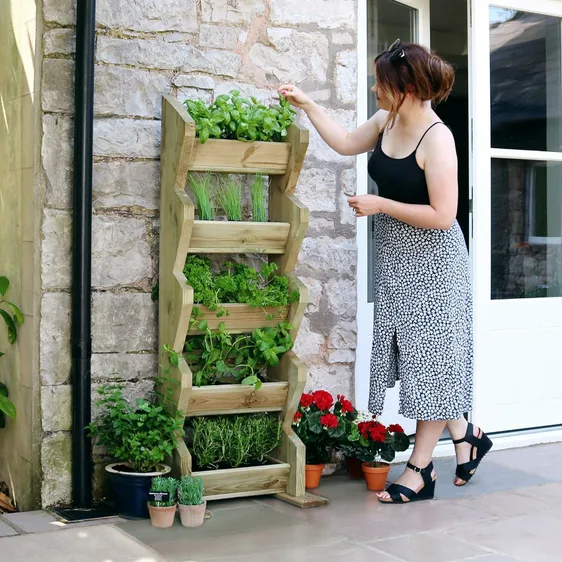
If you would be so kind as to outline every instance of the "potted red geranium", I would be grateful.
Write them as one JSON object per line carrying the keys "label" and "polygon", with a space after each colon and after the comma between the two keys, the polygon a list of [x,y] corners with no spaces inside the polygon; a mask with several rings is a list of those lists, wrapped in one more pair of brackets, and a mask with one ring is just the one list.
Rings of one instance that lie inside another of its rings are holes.
{"label": "potted red geranium", "polygon": [[346,433],[346,416],[342,415],[343,409],[341,402],[334,404],[334,400],[331,394],[323,390],[319,390],[309,394],[303,394],[297,411],[294,417],[293,428],[306,447],[306,488],[311,489],[318,487],[323,469],[330,458],[330,454],[333,447]]}
{"label": "potted red geranium", "polygon": [[369,421],[362,421],[354,425],[347,438],[353,448],[354,456],[362,461],[362,467],[368,490],[373,491],[380,491],[384,489],[387,477],[390,470],[390,463],[394,460],[396,453],[407,450],[409,446],[409,439],[400,425],[394,424],[387,426],[373,419]]}

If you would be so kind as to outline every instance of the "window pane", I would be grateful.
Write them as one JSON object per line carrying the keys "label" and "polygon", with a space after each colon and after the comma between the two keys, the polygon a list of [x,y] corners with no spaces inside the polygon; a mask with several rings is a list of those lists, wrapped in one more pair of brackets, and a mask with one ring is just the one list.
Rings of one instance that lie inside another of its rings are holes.
{"label": "window pane", "polygon": [[493,299],[562,297],[562,163],[493,159],[492,164],[492,227],[491,282]]}
{"label": "window pane", "polygon": [[[398,38],[405,42],[417,42],[417,10],[391,0],[367,0],[367,33],[368,65],[367,72],[369,89],[374,83],[374,60],[377,55],[388,47]],[[368,227],[370,233],[368,247],[368,279],[373,279],[373,235],[373,217],[368,217]],[[368,107],[368,113],[369,117],[377,111],[376,96],[369,90]],[[377,186],[369,177],[368,189],[369,193],[377,194]],[[373,302],[372,283],[368,283],[368,301]]]}
{"label": "window pane", "polygon": [[550,151],[562,151],[562,125],[561,18],[502,8],[490,7],[490,21],[491,75],[491,113],[492,147],[499,148]]}

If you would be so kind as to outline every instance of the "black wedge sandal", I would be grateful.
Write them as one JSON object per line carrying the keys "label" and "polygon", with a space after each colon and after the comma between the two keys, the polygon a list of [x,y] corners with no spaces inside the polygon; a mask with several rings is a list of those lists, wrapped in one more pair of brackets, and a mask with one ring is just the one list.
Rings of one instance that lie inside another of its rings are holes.
{"label": "black wedge sandal", "polygon": [[[392,484],[385,490],[390,496],[390,500],[378,499],[382,504],[402,504],[425,500],[429,500],[434,498],[435,485],[436,481],[432,478],[432,474],[434,467],[432,462],[426,467],[422,469],[413,465],[409,461],[406,467],[421,475],[424,485],[418,492],[399,484]],[[409,501],[405,501],[402,496],[406,497]]]}
{"label": "black wedge sandal", "polygon": [[479,428],[479,436],[474,435],[474,428],[472,423],[468,423],[467,433],[464,438],[452,441],[456,445],[465,442],[469,443],[472,447],[470,453],[470,461],[457,465],[455,476],[465,482],[461,484],[454,483],[459,487],[464,486],[474,475],[478,466],[487,453],[491,450],[493,443],[487,435]]}

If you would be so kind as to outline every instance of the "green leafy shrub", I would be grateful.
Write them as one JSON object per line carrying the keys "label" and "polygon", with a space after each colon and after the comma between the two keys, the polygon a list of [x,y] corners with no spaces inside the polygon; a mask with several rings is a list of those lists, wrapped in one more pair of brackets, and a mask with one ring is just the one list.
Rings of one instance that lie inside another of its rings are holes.
{"label": "green leafy shrub", "polygon": [[279,104],[267,107],[253,97],[248,98],[241,96],[239,90],[233,90],[228,94],[219,95],[214,102],[208,105],[202,100],[189,100],[185,102],[189,113],[196,123],[196,133],[201,143],[205,143],[209,138],[220,139],[231,139],[243,141],[267,141],[280,142],[286,137],[288,127],[292,124],[296,113],[287,100],[281,96]]}
{"label": "green leafy shrub", "polygon": [[[167,457],[171,456],[176,447],[177,441],[183,434],[183,417],[178,413],[172,415],[166,407],[166,397],[157,394],[155,399],[138,399],[131,405],[123,396],[123,384],[111,383],[98,389],[99,399],[96,403],[102,410],[100,417],[89,425],[88,429],[99,445],[105,447],[106,452],[111,458],[130,464],[134,471],[142,473],[150,472]],[[164,378],[159,378],[157,382],[162,382]]]}
{"label": "green leafy shrub", "polygon": [[[17,340],[17,330],[19,325],[23,324],[24,318],[19,308],[13,303],[5,299],[5,297],[10,285],[8,277],[0,276],[0,315],[3,319],[8,331],[8,342],[13,345]],[[17,414],[16,407],[10,399],[8,389],[5,384],[0,382],[0,428],[4,428],[6,423],[6,416],[15,419]],[[0,358],[5,354],[0,351]]]}
{"label": "green leafy shrub", "polygon": [[211,176],[209,172],[201,176],[195,175],[190,175],[189,178],[190,187],[195,197],[196,203],[199,213],[199,220],[214,220],[213,207],[213,202],[211,182]]}
{"label": "green leafy shrub", "polygon": [[252,216],[254,222],[267,222],[268,220],[266,209],[266,200],[265,191],[266,189],[264,177],[258,174],[254,179],[251,186],[252,208],[253,209]]}
{"label": "green leafy shrub", "polygon": [[204,494],[204,486],[202,478],[198,476],[193,477],[185,474],[181,479],[179,486],[178,493],[179,505],[194,506],[203,504],[204,502],[203,498]]}
{"label": "green leafy shrub", "polygon": [[235,468],[265,463],[270,453],[279,445],[282,432],[282,425],[277,416],[263,413],[259,414],[208,417],[194,418],[191,422],[193,437],[192,450],[199,468]]}
{"label": "green leafy shrub", "polygon": [[175,478],[158,476],[153,478],[151,482],[151,491],[169,493],[169,501],[149,501],[149,504],[154,507],[171,507],[175,505],[177,501],[178,482]]}

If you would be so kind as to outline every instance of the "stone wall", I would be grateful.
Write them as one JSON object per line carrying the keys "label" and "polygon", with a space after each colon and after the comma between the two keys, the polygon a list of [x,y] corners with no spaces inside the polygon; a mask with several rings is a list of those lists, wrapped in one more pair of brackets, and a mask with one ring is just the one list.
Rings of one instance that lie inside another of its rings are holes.
{"label": "stone wall", "polygon": [[[111,0],[98,0],[97,25],[94,151],[93,290],[93,346],[92,375],[95,384],[105,381],[113,370],[128,380],[131,393],[143,394],[156,372],[156,306],[149,295],[158,271],[159,144],[161,94],[170,92],[181,100],[198,97],[208,99],[235,88],[268,100],[280,82],[293,81],[310,93],[347,128],[355,126],[356,52],[356,0]],[[74,22],[75,14],[72,0],[44,0],[44,22],[42,99],[43,121],[42,158],[46,195],[43,219],[42,274],[41,370],[43,414],[43,505],[70,501],[70,356],[69,341],[71,198]],[[355,287],[356,253],[354,220],[344,203],[343,188],[353,189],[355,159],[337,157],[311,130],[311,144],[297,194],[311,208],[311,225],[300,256],[298,273],[311,290],[311,301],[296,348],[309,367],[310,386],[351,394],[356,333],[355,318],[356,300]]]}

